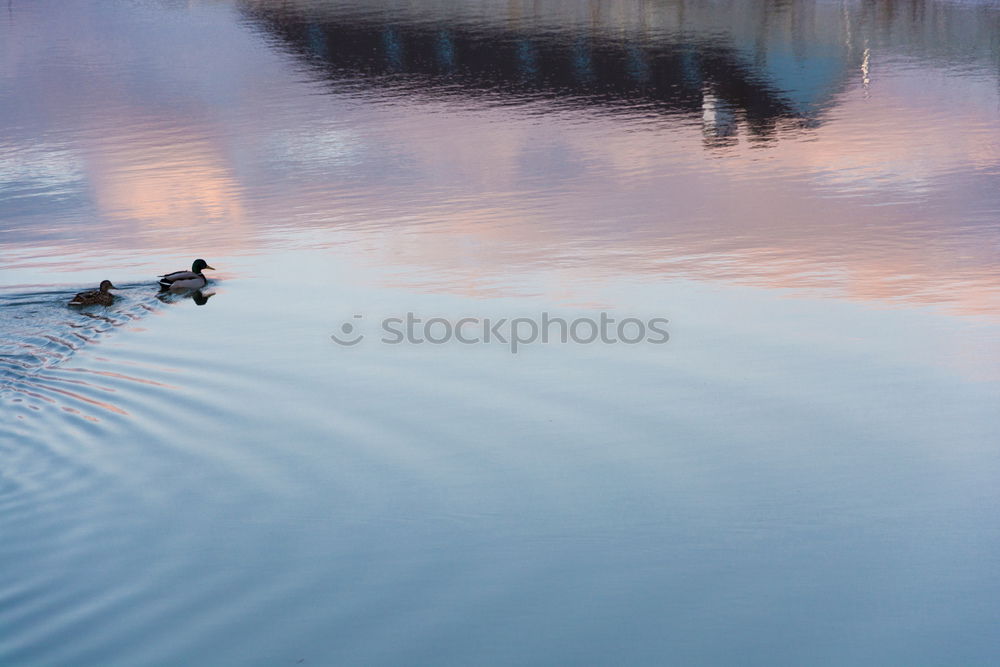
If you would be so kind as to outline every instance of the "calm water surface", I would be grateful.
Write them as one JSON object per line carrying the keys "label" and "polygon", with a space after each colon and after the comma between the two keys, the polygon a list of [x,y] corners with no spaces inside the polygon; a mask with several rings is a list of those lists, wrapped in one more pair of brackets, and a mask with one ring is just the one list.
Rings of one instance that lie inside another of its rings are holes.
{"label": "calm water surface", "polygon": [[[0,665],[423,665],[532,664],[989,665],[1000,660],[996,628],[1000,605],[1000,6],[989,2],[371,1],[9,0],[0,13]],[[667,317],[670,340],[665,345],[483,344],[381,344],[380,320],[410,312],[422,317]],[[206,298],[156,297],[154,275],[185,267],[197,256],[217,267]],[[108,277],[123,289],[114,306],[69,310],[68,298]],[[349,348],[330,340],[346,322],[366,338]]]}

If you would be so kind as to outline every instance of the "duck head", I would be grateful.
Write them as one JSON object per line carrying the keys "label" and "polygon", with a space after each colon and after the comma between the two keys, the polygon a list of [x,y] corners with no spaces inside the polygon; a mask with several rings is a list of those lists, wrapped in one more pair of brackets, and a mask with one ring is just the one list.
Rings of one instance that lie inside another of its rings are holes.
{"label": "duck head", "polygon": [[100,292],[104,292],[105,293],[112,289],[119,289],[112,284],[110,280],[103,280],[100,284],[99,288]]}
{"label": "duck head", "polygon": [[207,264],[207,262],[203,259],[196,259],[193,263],[192,268],[192,272],[197,273],[201,273],[205,269],[215,270],[214,268]]}

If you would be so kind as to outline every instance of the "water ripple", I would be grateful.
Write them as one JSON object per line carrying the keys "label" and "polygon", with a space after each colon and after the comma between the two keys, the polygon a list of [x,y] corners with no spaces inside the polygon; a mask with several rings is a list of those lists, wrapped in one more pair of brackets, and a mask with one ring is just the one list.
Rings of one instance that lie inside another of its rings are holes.
{"label": "water ripple", "polygon": [[[36,410],[44,403],[93,421],[101,411],[119,414],[128,414],[106,396],[116,389],[79,377],[83,374],[163,387],[170,386],[157,381],[118,372],[68,366],[76,354],[89,346],[98,345],[118,328],[134,324],[149,314],[157,312],[177,296],[161,296],[148,285],[122,285],[114,306],[70,309],[65,304],[74,293],[74,289],[21,292],[10,290],[0,294],[0,304],[4,317],[0,322],[3,336],[0,345],[0,399],[16,407]],[[100,408],[97,414],[90,413],[93,408]]]}

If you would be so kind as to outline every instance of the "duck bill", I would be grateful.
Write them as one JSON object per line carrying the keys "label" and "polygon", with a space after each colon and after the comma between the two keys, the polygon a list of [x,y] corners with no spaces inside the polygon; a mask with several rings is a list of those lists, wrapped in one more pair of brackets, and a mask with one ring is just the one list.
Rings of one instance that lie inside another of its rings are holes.
{"label": "duck bill", "polygon": [[207,265],[203,268],[206,269],[215,270],[215,268]]}

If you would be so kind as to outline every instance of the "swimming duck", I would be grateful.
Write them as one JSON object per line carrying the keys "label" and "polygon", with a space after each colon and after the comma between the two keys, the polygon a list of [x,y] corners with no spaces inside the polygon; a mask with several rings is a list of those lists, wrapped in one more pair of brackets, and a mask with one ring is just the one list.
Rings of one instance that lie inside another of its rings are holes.
{"label": "swimming duck", "polygon": [[205,268],[215,270],[202,259],[196,259],[193,263],[190,271],[178,271],[160,276],[159,284],[162,290],[173,289],[199,289],[203,287],[207,284],[207,280],[202,272]]}
{"label": "swimming duck", "polygon": [[100,305],[108,306],[112,304],[114,300],[114,295],[107,290],[118,289],[108,280],[103,280],[100,284],[99,289],[79,293],[70,301],[68,305],[73,306]]}

